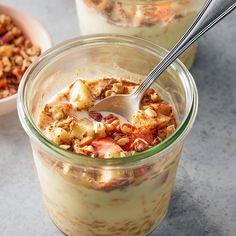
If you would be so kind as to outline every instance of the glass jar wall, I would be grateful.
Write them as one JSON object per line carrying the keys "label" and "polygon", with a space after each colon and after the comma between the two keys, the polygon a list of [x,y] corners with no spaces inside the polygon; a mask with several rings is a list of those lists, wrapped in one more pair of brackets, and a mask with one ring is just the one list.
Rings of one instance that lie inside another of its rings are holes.
{"label": "glass jar wall", "polygon": [[[196,116],[198,100],[197,91],[192,77],[185,67],[177,61],[165,71],[154,86],[160,95],[174,106],[178,125],[177,130],[167,139],[150,149],[130,157],[105,159],[101,158],[93,158],[65,150],[48,140],[37,127],[38,117],[42,108],[55,94],[79,76],[87,80],[91,80],[107,76],[122,78],[137,82],[143,79],[156,63],[162,59],[167,51],[149,42],[134,37],[99,35],[101,36],[86,37],[69,41],[49,50],[37,60],[29,69],[25,75],[19,88],[18,107],[19,116],[22,124],[29,136],[32,144],[33,154],[38,174],[46,207],[54,223],[67,235],[74,236],[81,235],[86,236],[99,235],[145,236],[157,227],[167,212],[175,180],[176,173],[185,138],[192,126]],[[131,54],[134,59],[128,64]]]}
{"label": "glass jar wall", "polygon": [[[76,0],[81,35],[100,33],[111,33],[126,34],[143,38],[149,40],[166,49],[171,49],[174,45],[181,37],[194,20],[206,0],[144,0]],[[197,47],[194,43],[180,58],[189,69],[194,61]]]}

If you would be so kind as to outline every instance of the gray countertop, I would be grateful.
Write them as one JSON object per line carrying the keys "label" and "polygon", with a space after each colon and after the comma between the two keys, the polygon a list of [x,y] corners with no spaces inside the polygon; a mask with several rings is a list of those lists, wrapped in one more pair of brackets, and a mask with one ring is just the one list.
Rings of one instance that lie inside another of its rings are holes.
{"label": "gray countertop", "polygon": [[[191,71],[196,81],[198,87],[200,100],[198,117],[190,135],[187,139],[183,156],[178,173],[176,185],[173,195],[169,212],[163,223],[152,235],[181,236],[203,236],[207,235],[220,236],[236,236],[236,126],[236,11],[205,36],[201,39],[196,61]],[[43,205],[42,198],[28,138],[21,126],[16,113],[15,112],[0,118],[0,236],[58,236],[62,235],[50,220]],[[74,0],[5,0],[4,2],[23,8],[41,21],[51,33],[55,43],[74,36],[78,35],[78,26]]]}

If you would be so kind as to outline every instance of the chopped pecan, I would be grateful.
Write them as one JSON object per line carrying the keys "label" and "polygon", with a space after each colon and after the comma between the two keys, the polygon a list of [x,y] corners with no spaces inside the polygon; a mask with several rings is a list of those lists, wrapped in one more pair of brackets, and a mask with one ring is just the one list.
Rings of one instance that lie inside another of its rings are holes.
{"label": "chopped pecan", "polygon": [[128,137],[124,137],[119,139],[118,138],[117,143],[118,145],[123,146],[129,143],[129,141],[130,141]]}
{"label": "chopped pecan", "polygon": [[88,113],[90,117],[96,121],[100,122],[101,120],[102,122],[103,116],[100,114],[102,113],[92,112],[94,111],[89,111],[89,113]]}
{"label": "chopped pecan", "polygon": [[112,114],[111,114],[109,115],[108,115],[103,118],[106,124],[109,124],[116,120],[118,120],[118,118]]}
{"label": "chopped pecan", "polygon": [[172,111],[172,107],[171,104],[170,104],[166,102],[162,102],[160,103],[151,103],[150,106],[152,106],[154,110],[162,114],[167,116],[171,115]]}
{"label": "chopped pecan", "polygon": [[130,134],[134,133],[134,132],[136,128],[132,125],[128,123],[123,123],[125,124],[121,124],[119,127],[121,132],[125,134]]}
{"label": "chopped pecan", "polygon": [[1,36],[6,32],[6,28],[2,26],[4,25],[0,24],[0,36]]}
{"label": "chopped pecan", "polygon": [[0,89],[3,88],[5,88],[7,85],[7,81],[6,77],[1,77],[0,80]]}
{"label": "chopped pecan", "polygon": [[105,124],[106,130],[109,135],[117,131],[118,129],[118,125],[119,127],[120,121],[119,120],[115,120],[111,123]]}
{"label": "chopped pecan", "polygon": [[32,45],[23,35],[21,31],[18,27],[13,24],[11,17],[4,14],[0,14],[0,77],[3,78],[1,81],[0,99],[14,94],[17,92],[17,89],[24,72],[29,66],[32,62],[34,58],[40,55],[40,49],[37,47]]}
{"label": "chopped pecan", "polygon": [[1,37],[0,41],[1,40],[3,44],[5,44],[9,43],[13,40],[14,36],[12,32],[11,31],[6,33]]}
{"label": "chopped pecan", "polygon": [[132,148],[133,149],[138,152],[141,152],[146,150],[150,148],[149,144],[143,139],[138,138],[138,139],[135,140],[131,146]]}

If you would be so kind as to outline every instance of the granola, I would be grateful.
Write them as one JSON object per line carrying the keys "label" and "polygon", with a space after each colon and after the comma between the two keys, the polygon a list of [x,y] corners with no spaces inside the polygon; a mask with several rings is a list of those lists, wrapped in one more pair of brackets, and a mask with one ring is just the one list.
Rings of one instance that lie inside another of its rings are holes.
{"label": "granola", "polygon": [[36,57],[40,55],[41,52],[40,48],[34,45],[27,39],[25,37],[20,29],[15,25],[10,16],[4,14],[0,14],[0,99],[7,97],[16,93],[21,79],[23,75],[26,70]]}
{"label": "granola", "polygon": [[184,8],[193,2],[190,0],[179,0],[176,4],[176,1],[174,2],[167,1],[163,3],[157,2],[147,2],[144,4],[135,4],[130,1],[126,1],[120,0],[116,1],[108,0],[83,0],[88,7],[93,8],[107,18],[109,22],[120,25],[126,26],[130,25],[138,27],[143,26],[151,26],[159,23],[164,25],[169,23],[174,19],[183,17],[182,13]]}
{"label": "granola", "polygon": [[152,88],[147,91],[142,99],[140,109],[133,116],[131,121],[127,121],[120,117],[114,114],[104,114],[88,111],[93,105],[97,101],[113,94],[121,93],[122,94],[128,94],[133,92],[137,88],[138,84],[125,80],[113,78],[102,78],[94,81],[78,79],[60,92],[47,104],[44,107],[40,114],[38,126],[46,137],[62,148],[79,154],[83,154],[95,158],[107,158],[131,156],[138,152],[144,151],[158,144],[174,132],[176,127],[176,122],[172,107],[169,103],[164,101],[156,91]]}

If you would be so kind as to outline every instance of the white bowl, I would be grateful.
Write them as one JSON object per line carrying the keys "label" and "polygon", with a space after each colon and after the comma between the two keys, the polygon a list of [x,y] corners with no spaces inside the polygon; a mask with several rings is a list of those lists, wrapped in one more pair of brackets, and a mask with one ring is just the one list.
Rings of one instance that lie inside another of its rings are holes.
{"label": "white bowl", "polygon": [[[38,46],[41,48],[41,52],[43,52],[50,48],[52,45],[51,37],[50,36],[46,29],[35,19],[27,13],[21,10],[11,6],[6,5],[1,3],[0,6],[0,13],[8,15],[12,18],[14,23],[21,29],[26,38],[30,40],[33,44]],[[2,99],[0,99],[0,116],[4,114],[6,114],[16,109],[16,102],[17,94],[13,95]]]}

